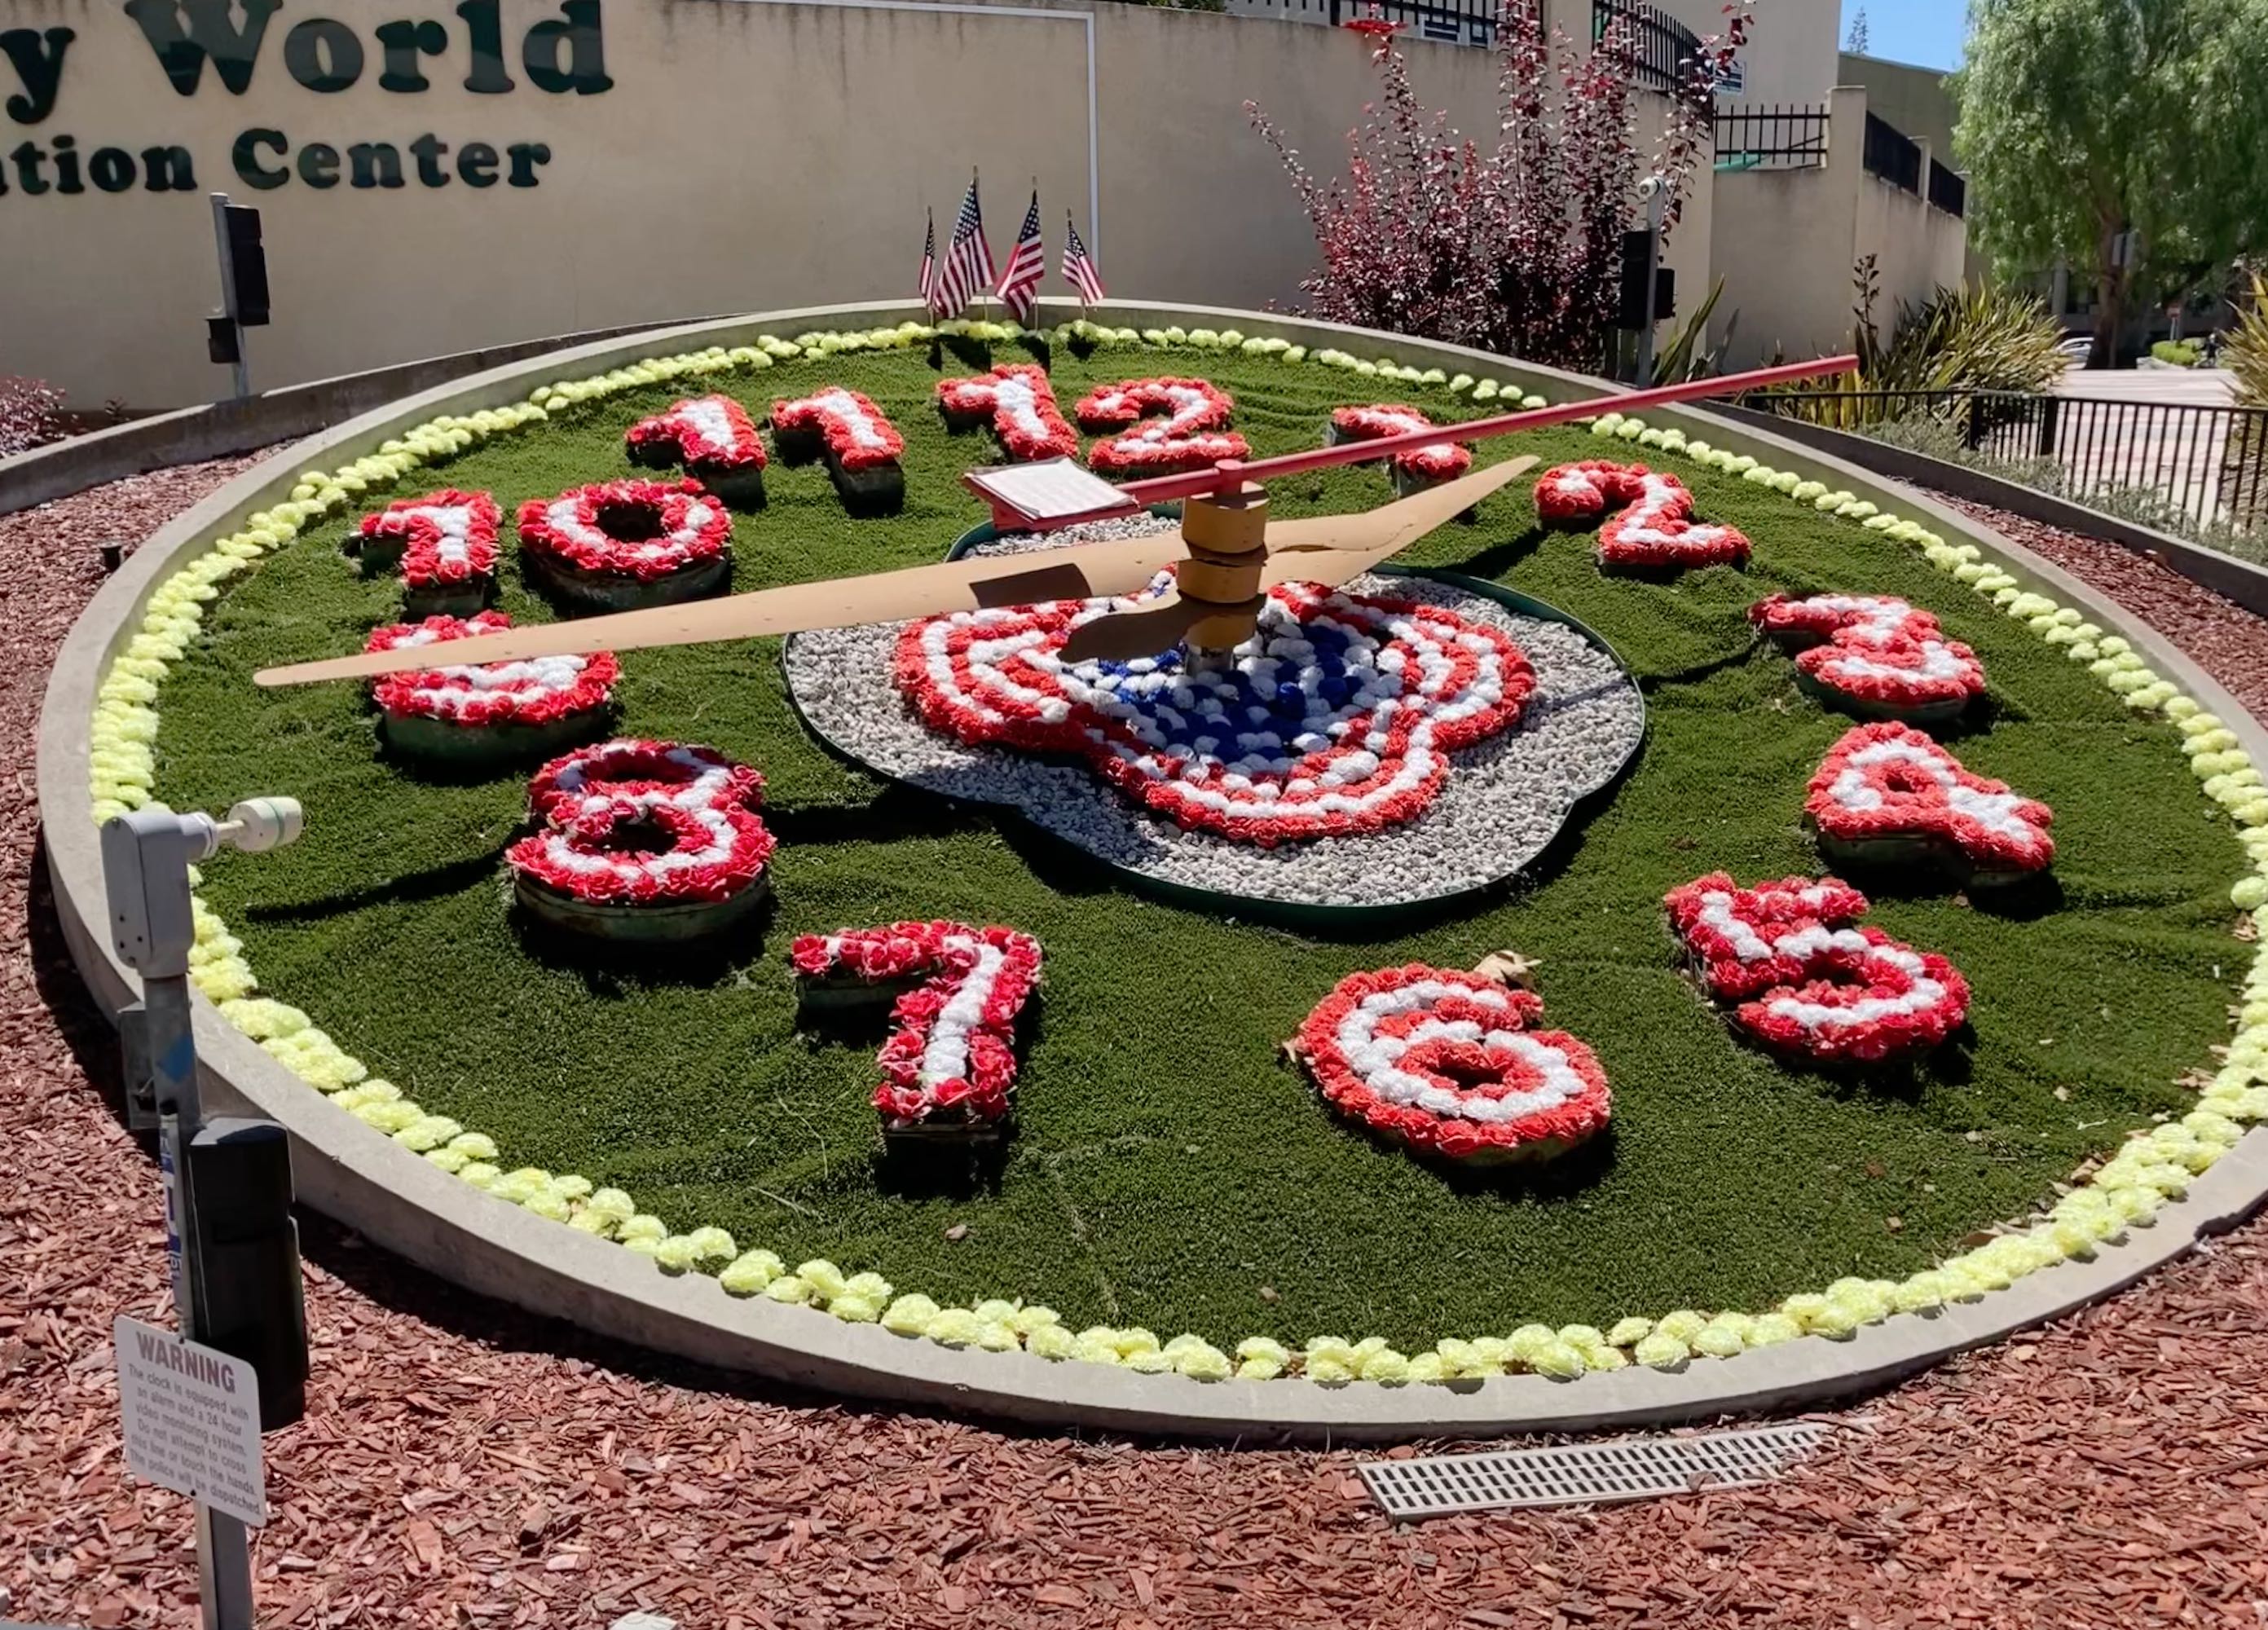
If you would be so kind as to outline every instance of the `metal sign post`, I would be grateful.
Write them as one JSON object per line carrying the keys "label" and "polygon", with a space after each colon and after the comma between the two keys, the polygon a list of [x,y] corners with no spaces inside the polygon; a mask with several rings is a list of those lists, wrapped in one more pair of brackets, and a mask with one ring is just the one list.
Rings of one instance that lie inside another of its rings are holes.
{"label": "metal sign post", "polygon": [[1640,184],[1639,191],[1646,203],[1646,217],[1644,268],[1644,320],[1638,330],[1638,356],[1634,383],[1643,389],[1653,383],[1655,339],[1657,272],[1668,186],[1660,176],[1651,176]]}
{"label": "metal sign post", "polygon": [[[165,1187],[166,1244],[179,1329],[191,1341],[202,1338],[198,1204],[189,1150],[203,1124],[187,970],[195,939],[188,867],[210,858],[225,844],[254,853],[291,843],[299,833],[303,814],[294,800],[252,800],[234,807],[225,822],[202,814],[177,815],[158,803],[112,818],[102,830],[102,852],[114,945],[122,962],[140,974],[143,986],[140,1046],[159,1120],[159,1168]],[[195,1508],[203,1630],[254,1630],[252,1579],[246,1524],[200,1500]]]}

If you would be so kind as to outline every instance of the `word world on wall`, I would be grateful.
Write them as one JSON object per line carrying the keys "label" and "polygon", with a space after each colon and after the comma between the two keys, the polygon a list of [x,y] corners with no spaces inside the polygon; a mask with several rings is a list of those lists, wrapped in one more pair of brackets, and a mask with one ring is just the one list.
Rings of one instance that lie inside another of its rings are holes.
{"label": "word world on wall", "polygon": [[[524,82],[546,94],[589,96],[608,91],[600,0],[570,0],[526,29],[518,41],[516,78],[507,52],[502,0],[463,0],[453,9],[460,28],[430,18],[400,18],[371,29],[374,47],[346,23],[325,17],[308,17],[278,30],[283,72],[306,92],[331,96],[358,85],[373,68],[379,90],[413,97],[453,77],[473,95],[503,95]],[[408,143],[294,141],[279,127],[250,124],[233,139],[225,160],[237,181],[257,192],[298,184],[313,189],[536,186],[552,150],[543,142],[447,141],[430,131]],[[180,97],[195,97],[210,85],[239,98],[250,92],[282,0],[124,0],[121,10],[150,47],[157,75]],[[0,156],[0,197],[200,191],[199,156],[178,143],[131,147],[84,143],[74,134],[30,135]],[[12,124],[33,127],[48,120],[63,100],[72,27],[0,30],[0,53],[18,86],[0,106]]]}

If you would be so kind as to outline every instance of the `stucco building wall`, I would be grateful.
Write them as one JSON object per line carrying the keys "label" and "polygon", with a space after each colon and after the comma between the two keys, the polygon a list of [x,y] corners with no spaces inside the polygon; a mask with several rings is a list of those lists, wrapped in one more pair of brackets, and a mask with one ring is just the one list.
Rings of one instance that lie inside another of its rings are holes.
{"label": "stucco building wall", "polygon": [[[1248,306],[1292,301],[1315,254],[1307,219],[1274,155],[1248,128],[1246,99],[1264,106],[1323,180],[1344,170],[1345,133],[1375,91],[1366,41],[1344,31],[1124,5],[825,5],[752,0],[573,0],[597,18],[606,88],[545,90],[524,48],[533,28],[563,34],[574,12],[552,0],[471,0],[497,10],[497,62],[476,66],[470,24],[445,0],[328,0],[325,33],[298,4],[275,11],[237,91],[207,61],[190,95],[178,93],[143,30],[115,0],[11,0],[0,26],[70,33],[51,109],[0,124],[0,370],[48,378],[81,402],[176,405],[223,394],[229,376],[206,358],[204,320],[219,299],[207,192],[223,189],[262,210],[276,321],[249,335],[254,386],[277,384],[539,335],[708,313],[904,295],[914,282],[925,206],[936,209],[941,246],[972,166],[981,166],[994,254],[1004,258],[1036,177],[1048,238],[1050,292],[1068,206],[1116,294]],[[1493,53],[1413,41],[1407,45],[1420,99],[1477,138],[1495,131]],[[1672,254],[1689,287],[1706,285],[1710,211],[1705,180]],[[176,146],[194,162],[195,188],[151,191],[142,153]],[[136,170],[124,191],[90,185],[92,155],[107,148]],[[387,52],[377,29],[406,18],[437,50]],[[564,39],[537,39],[534,68],[586,67]],[[26,141],[40,150],[36,195],[5,154]],[[358,187],[350,149],[391,147],[398,186],[367,152]],[[79,155],[80,191],[63,192],[55,153]],[[1639,137],[1650,145],[1663,105],[1646,97]],[[404,68],[426,84],[414,92],[380,85]],[[411,145],[428,135],[447,146],[421,165]],[[19,88],[0,60],[0,99]]]}
{"label": "stucco building wall", "polygon": [[1713,339],[1727,336],[1727,366],[1752,366],[1783,353],[1791,360],[1831,353],[1848,343],[1853,330],[1854,267],[1864,256],[1874,256],[1879,282],[1874,319],[1886,336],[1902,301],[1918,305],[1941,285],[1957,284],[1963,276],[1967,238],[1964,223],[1866,171],[1862,159],[1867,92],[1845,86],[1831,96],[1827,165],[1811,169],[1719,172],[1717,180],[1713,242],[1715,273],[1727,286],[1712,325]]}

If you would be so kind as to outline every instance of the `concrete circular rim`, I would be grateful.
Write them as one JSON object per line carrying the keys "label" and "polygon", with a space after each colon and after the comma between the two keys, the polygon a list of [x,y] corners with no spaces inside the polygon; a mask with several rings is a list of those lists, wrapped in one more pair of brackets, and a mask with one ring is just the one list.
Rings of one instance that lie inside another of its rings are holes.
{"label": "concrete circular rim", "polygon": [[[1472,1437],[1657,1424],[1813,1405],[1874,1389],[2113,1294],[2268,1201],[2268,1128],[2257,1128],[2125,1243],[2035,1273],[1979,1301],[1865,1327],[1849,1339],[1805,1339],[1670,1372],[1635,1367],[1565,1383],[1525,1374],[1462,1386],[1217,1382],[945,1346],[759,1299],[735,1300],[712,1277],[666,1275],[644,1258],[477,1191],[332,1105],[196,998],[194,1015],[202,1084],[211,1112],[261,1114],[290,1132],[299,1199],[452,1283],[604,1335],[716,1367],[861,1398],[1048,1425],[1259,1442]],[[919,315],[912,306],[887,303],[800,309],[654,328],[503,366],[396,401],[270,455],[164,527],[103,586],[70,633],[50,676],[40,720],[36,774],[48,867],[65,940],[89,989],[108,1015],[138,997],[138,983],[111,949],[89,783],[88,723],[101,676],[129,637],[151,592],[176,564],[252,511],[284,498],[302,468],[362,451],[438,413],[468,413],[518,401],[535,384],[769,332],[892,324]],[[1690,408],[1650,416],[1918,517],[1948,538],[1975,542],[2021,582],[2124,634],[2152,667],[2223,719],[2257,762],[2268,762],[2268,731],[2171,643],[2060,569],[1933,499],[1768,432]],[[1092,314],[1121,325],[1213,327],[1521,381],[1559,397],[1601,395],[1600,382],[1437,343],[1264,313],[1115,301]],[[1079,314],[1069,302],[1045,301],[1054,321]]]}

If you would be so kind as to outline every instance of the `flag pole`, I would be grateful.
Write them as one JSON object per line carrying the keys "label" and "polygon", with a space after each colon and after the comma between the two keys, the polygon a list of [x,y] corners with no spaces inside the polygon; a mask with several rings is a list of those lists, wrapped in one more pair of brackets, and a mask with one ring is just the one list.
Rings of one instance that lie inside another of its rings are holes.
{"label": "flag pole", "polygon": [[[1067,252],[1071,238],[1075,232],[1075,222],[1071,210],[1066,207],[1066,231],[1065,247]],[[1091,310],[1082,290],[1073,279],[1074,290],[1078,292],[1082,313]]]}
{"label": "flag pole", "polygon": [[[987,261],[990,260],[988,229],[983,225],[981,217],[981,192],[979,166],[972,166],[971,194],[978,199],[978,234],[983,244]],[[990,301],[991,291],[989,283],[980,293],[981,321],[990,323]]]}

